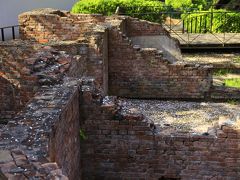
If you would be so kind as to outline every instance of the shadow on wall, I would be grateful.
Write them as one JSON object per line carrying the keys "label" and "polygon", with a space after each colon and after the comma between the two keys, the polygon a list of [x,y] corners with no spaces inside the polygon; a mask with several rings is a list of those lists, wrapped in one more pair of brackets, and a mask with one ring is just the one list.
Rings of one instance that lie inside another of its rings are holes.
{"label": "shadow on wall", "polygon": [[31,76],[31,68],[29,68],[29,64],[31,64],[31,59],[27,59],[32,56],[35,51],[34,47],[32,45],[28,46],[23,45],[22,47],[16,45],[16,41],[15,44],[11,46],[1,44],[0,49],[0,100],[1,98],[0,105],[0,113],[2,117],[8,119],[12,117],[16,113],[20,111],[24,106],[31,98],[34,94],[35,89],[36,85],[36,77]]}
{"label": "shadow on wall", "polygon": [[11,118],[12,114],[13,116],[15,111],[16,112],[20,108],[22,104],[20,99],[18,98],[19,96],[20,91],[19,88],[18,88],[9,81],[2,76],[0,76],[0,100],[1,98],[0,105],[0,113],[1,119],[6,119]]}

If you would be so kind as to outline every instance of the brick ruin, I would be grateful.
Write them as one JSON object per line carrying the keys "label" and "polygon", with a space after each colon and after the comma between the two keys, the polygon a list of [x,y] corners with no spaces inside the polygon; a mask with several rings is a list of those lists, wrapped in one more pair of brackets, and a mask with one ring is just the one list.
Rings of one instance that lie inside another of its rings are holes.
{"label": "brick ruin", "polygon": [[[240,155],[240,129],[235,125],[239,120],[239,116],[230,119],[219,123],[217,127],[206,134],[195,134],[188,132],[177,132],[169,135],[156,131],[156,125],[145,118],[141,112],[135,109],[126,109],[117,97],[138,98],[175,99],[240,99],[240,91],[235,89],[213,87],[212,82],[212,65],[188,64],[181,60],[181,55],[177,41],[171,38],[167,31],[158,24],[124,16],[114,16],[106,17],[99,15],[72,14],[68,12],[50,9],[42,9],[20,14],[19,19],[21,40],[0,43],[0,108],[1,122],[9,122],[0,129],[0,175],[1,179],[128,179],[182,179],[186,180],[199,179],[239,179]],[[162,40],[156,44],[146,43],[148,38]]]}

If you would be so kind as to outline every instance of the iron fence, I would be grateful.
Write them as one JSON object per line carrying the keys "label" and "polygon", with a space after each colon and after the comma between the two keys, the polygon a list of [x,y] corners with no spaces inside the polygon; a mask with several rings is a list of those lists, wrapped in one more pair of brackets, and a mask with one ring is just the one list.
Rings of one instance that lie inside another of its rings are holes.
{"label": "iron fence", "polygon": [[19,29],[19,25],[15,25],[13,26],[1,27],[0,29],[1,37],[1,41],[5,41],[7,39],[16,39],[18,36]]}
{"label": "iron fence", "polygon": [[225,46],[231,44],[240,44],[240,12],[232,12],[226,11],[222,12],[214,11],[200,11],[196,12],[167,12],[163,13],[166,18],[162,21],[162,25],[169,31],[171,35],[179,39],[181,43],[186,45],[197,44],[220,44],[221,46]]}
{"label": "iron fence", "polygon": [[[240,11],[222,11],[214,10],[212,5],[209,11],[192,11],[183,10],[185,11],[174,11],[168,10],[157,13],[148,12],[139,14],[140,13],[131,13],[131,16],[136,17],[141,19],[145,19],[151,17],[156,22],[161,23],[164,28],[174,37],[175,37],[179,40],[181,44],[189,45],[194,44],[220,44],[224,46],[228,44],[240,44]],[[2,41],[5,41],[7,39],[14,39],[18,37],[19,25],[14,25],[0,28],[0,36]],[[128,15],[130,14],[125,14],[121,13],[121,15]]]}
{"label": "iron fence", "polygon": [[[185,45],[200,44],[214,44],[224,46],[231,44],[240,44],[240,11],[231,11],[215,10],[211,9],[208,11],[169,11],[161,12],[157,14],[151,13],[132,14],[132,16],[137,18],[144,19],[149,16],[154,17],[155,22],[161,23],[164,28],[173,36],[179,39],[180,43]],[[124,15],[129,15],[127,14],[121,14]]]}

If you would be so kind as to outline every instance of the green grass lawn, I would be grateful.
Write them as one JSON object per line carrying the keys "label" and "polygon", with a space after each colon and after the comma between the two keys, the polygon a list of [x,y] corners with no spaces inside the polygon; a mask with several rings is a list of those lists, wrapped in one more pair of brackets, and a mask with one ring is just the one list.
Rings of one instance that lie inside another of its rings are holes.
{"label": "green grass lawn", "polygon": [[240,63],[240,56],[236,56],[233,60],[234,63]]}
{"label": "green grass lawn", "polygon": [[228,79],[224,80],[224,82],[225,86],[230,87],[240,88],[240,78],[234,78],[232,79]]}

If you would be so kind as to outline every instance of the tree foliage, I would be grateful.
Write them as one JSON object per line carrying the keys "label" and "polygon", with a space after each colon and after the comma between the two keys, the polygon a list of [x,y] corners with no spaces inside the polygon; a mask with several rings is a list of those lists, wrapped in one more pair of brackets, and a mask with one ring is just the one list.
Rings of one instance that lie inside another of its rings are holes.
{"label": "tree foliage", "polygon": [[94,13],[106,15],[110,15],[114,14],[118,6],[119,8],[121,13],[134,17],[136,17],[147,20],[157,22],[161,22],[162,18],[160,14],[164,9],[165,8],[162,2],[155,0],[80,0],[73,6],[72,11],[74,13]]}
{"label": "tree foliage", "polygon": [[166,5],[170,6],[174,9],[183,10],[188,10],[186,11],[193,10],[201,10],[205,9],[205,10],[209,8],[209,6],[214,2],[211,0],[167,0],[165,1]]}

